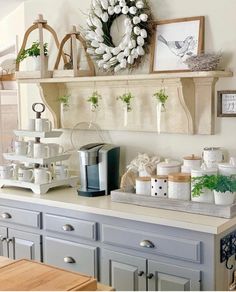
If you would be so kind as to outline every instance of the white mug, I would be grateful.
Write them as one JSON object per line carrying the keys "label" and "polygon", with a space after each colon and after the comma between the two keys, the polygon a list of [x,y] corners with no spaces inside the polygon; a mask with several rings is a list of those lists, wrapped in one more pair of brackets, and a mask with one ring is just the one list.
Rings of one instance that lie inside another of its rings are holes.
{"label": "white mug", "polygon": [[35,131],[35,119],[28,119],[27,128],[28,131]]}
{"label": "white mug", "polygon": [[28,143],[24,141],[16,141],[14,142],[15,148],[15,154],[18,155],[24,156],[27,155]]}
{"label": "white mug", "polygon": [[34,183],[37,184],[43,184],[50,183],[52,180],[52,175],[50,171],[46,168],[38,168],[34,169]]}
{"label": "white mug", "polygon": [[65,165],[55,165],[54,169],[55,175],[55,179],[58,180],[62,180],[68,178],[69,174],[69,171],[67,166]]}
{"label": "white mug", "polygon": [[18,180],[21,181],[30,182],[32,181],[34,176],[34,172],[33,169],[24,167],[20,167],[18,170]]}
{"label": "white mug", "polygon": [[31,140],[28,141],[27,152],[27,156],[30,157],[34,157],[33,152],[34,154],[34,147],[35,141]]}
{"label": "white mug", "polygon": [[4,165],[0,166],[0,178],[3,179],[12,179],[13,177],[13,169],[11,165]]}
{"label": "white mug", "polygon": [[35,143],[33,147],[33,157],[36,158],[48,158],[50,153],[49,152],[49,146],[46,144],[39,143]]}
{"label": "white mug", "polygon": [[49,143],[47,144],[49,147],[49,156],[52,157],[60,155],[64,152],[64,147],[58,144],[54,143]]}
{"label": "white mug", "polygon": [[52,127],[52,125],[51,121],[47,120],[49,119],[45,119],[37,118],[39,119],[35,119],[35,131],[43,132],[47,132],[51,131]]}

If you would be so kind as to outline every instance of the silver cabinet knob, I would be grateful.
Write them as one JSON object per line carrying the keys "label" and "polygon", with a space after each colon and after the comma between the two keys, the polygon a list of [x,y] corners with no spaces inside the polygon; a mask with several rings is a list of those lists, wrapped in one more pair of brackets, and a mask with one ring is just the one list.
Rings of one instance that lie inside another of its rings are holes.
{"label": "silver cabinet knob", "polygon": [[68,257],[64,257],[64,262],[67,263],[76,263],[75,259],[71,257],[67,256]]}
{"label": "silver cabinet knob", "polygon": [[149,273],[148,275],[147,273],[147,279],[152,279],[154,275],[153,273]]}
{"label": "silver cabinet knob", "polygon": [[147,240],[144,240],[140,242],[140,246],[142,247],[149,248],[154,248],[155,246],[151,241]]}
{"label": "silver cabinet knob", "polygon": [[6,239],[7,243],[13,242],[13,239],[12,238],[8,238]]}
{"label": "silver cabinet knob", "polygon": [[10,219],[12,217],[11,214],[10,214],[6,212],[5,212],[1,214],[1,217],[4,219]]}
{"label": "silver cabinet knob", "polygon": [[73,226],[69,224],[66,224],[62,226],[62,229],[65,231],[73,231],[74,229],[74,227]]}

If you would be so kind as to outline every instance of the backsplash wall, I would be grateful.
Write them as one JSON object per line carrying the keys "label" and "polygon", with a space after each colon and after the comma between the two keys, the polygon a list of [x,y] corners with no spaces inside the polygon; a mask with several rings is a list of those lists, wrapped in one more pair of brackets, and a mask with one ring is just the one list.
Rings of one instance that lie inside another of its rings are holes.
{"label": "backsplash wall", "polygon": [[[200,155],[204,146],[219,146],[227,150],[227,155],[236,156],[236,140],[235,136],[236,124],[236,118],[216,118],[215,125],[217,133],[213,136],[166,134],[157,135],[157,133],[141,132],[112,131],[108,133],[111,142],[122,146],[122,169],[130,160],[136,156],[138,152],[146,152],[152,154],[158,154],[163,157],[170,157],[180,159],[185,155],[194,153]],[[224,54],[224,61],[222,65],[233,71],[236,69],[236,36],[235,32],[236,22],[235,14],[236,6],[235,0],[220,1],[210,0],[149,0],[155,18],[162,19],[167,19],[187,17],[202,15],[206,16],[205,33],[205,49],[208,51],[222,51]],[[65,32],[69,30],[72,24],[79,26],[85,26],[86,14],[89,10],[90,5],[90,1],[76,0],[53,0],[49,1],[43,0],[38,1],[30,0],[25,3],[25,27],[30,26],[38,13],[42,13],[52,27],[57,31],[59,39],[62,39]],[[31,104],[35,101],[40,101],[39,91],[36,85],[23,85],[22,90],[26,88],[28,94],[22,96],[22,103],[25,106],[21,108],[22,127],[31,113]],[[219,80],[216,86],[217,90],[235,89],[236,77]],[[146,62],[139,70],[133,73],[148,73],[149,61],[147,56]],[[65,130],[62,139],[62,143],[69,147],[68,143],[70,135],[70,130]],[[76,168],[76,162],[71,165]],[[28,106],[25,111],[26,102]],[[75,119],[74,124],[78,123]]]}

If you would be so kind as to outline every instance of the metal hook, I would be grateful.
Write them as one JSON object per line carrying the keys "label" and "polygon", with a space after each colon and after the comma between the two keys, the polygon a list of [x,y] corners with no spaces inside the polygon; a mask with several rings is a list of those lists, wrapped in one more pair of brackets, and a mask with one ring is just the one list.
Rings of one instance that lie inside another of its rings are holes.
{"label": "metal hook", "polygon": [[229,259],[229,256],[226,260],[226,261],[225,265],[228,270],[232,270],[233,268],[233,264],[229,267],[228,263]]}

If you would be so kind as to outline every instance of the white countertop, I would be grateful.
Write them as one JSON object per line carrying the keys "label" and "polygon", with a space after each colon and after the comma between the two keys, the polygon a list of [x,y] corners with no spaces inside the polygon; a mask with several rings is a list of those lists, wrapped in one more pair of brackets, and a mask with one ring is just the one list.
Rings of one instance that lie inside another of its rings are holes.
{"label": "white countertop", "polygon": [[76,188],[63,188],[51,190],[46,194],[41,196],[33,194],[30,190],[25,189],[13,188],[6,188],[0,189],[0,204],[1,202],[1,198],[20,201],[23,202],[36,203],[49,206],[81,211],[96,214],[144,222],[180,228],[214,234],[218,234],[233,226],[236,226],[236,217],[232,219],[226,219],[220,218],[175,211],[145,207],[127,204],[112,202],[110,196],[106,196],[90,198],[78,196]]}

